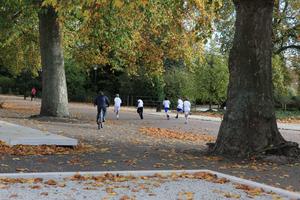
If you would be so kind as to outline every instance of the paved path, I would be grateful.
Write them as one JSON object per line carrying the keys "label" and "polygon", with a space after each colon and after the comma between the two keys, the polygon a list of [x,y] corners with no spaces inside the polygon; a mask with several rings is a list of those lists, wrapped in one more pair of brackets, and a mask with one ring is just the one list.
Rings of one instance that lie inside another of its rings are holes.
{"label": "paved path", "polygon": [[[206,146],[202,143],[191,141],[184,141],[167,138],[159,138],[145,135],[141,133],[140,127],[153,127],[173,129],[177,131],[190,132],[197,134],[205,133],[213,135],[217,135],[220,122],[195,119],[191,119],[188,125],[184,124],[183,115],[180,119],[176,120],[173,115],[171,120],[166,120],[164,116],[153,115],[151,110],[145,109],[145,120],[140,120],[134,108],[128,109],[122,108],[120,120],[117,120],[110,107],[107,120],[103,130],[98,130],[95,122],[96,108],[91,104],[69,103],[72,120],[60,120],[48,118],[30,118],[31,115],[35,115],[39,113],[40,101],[25,101],[20,97],[0,95],[0,101],[4,98],[12,104],[10,109],[0,109],[0,120],[27,126],[32,128],[49,131],[49,132],[77,139],[82,142],[87,143],[96,147],[99,151],[79,154],[41,156],[37,155],[29,156],[19,156],[2,154],[0,157],[0,173],[14,172],[22,170],[28,172],[45,172],[90,171],[125,170],[182,169],[208,169],[276,186],[277,187],[300,191],[300,161],[286,161],[275,163],[268,161],[245,161],[234,158],[219,158],[207,155],[203,149]],[[286,139],[300,142],[300,131],[280,130]]]}
{"label": "paved path", "polygon": [[[189,119],[192,119],[204,121],[216,122],[220,122],[223,120],[219,117],[214,117],[198,115],[191,115],[190,114]],[[300,131],[300,124],[292,123],[277,123],[279,129],[284,130]],[[165,116],[165,113],[161,112],[154,112],[154,111],[149,109],[148,112],[148,114],[160,116]],[[131,110],[133,109],[128,109],[127,107],[127,110]],[[175,116],[175,114],[174,114],[170,116]]]}
{"label": "paved path", "polygon": [[78,143],[77,139],[74,139],[44,131],[14,124],[3,121],[0,120],[0,140],[5,142],[6,144],[11,145],[15,145],[19,144],[24,145],[50,145],[71,146],[76,146]]}

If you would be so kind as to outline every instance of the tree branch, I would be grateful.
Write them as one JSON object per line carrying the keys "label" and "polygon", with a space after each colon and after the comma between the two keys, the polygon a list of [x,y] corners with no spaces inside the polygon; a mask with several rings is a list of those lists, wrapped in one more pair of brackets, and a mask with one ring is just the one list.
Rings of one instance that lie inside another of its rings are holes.
{"label": "tree branch", "polygon": [[284,46],[278,49],[275,53],[276,54],[282,53],[281,52],[286,50],[289,49],[296,49],[300,51],[300,46],[298,45],[287,45],[289,46]]}

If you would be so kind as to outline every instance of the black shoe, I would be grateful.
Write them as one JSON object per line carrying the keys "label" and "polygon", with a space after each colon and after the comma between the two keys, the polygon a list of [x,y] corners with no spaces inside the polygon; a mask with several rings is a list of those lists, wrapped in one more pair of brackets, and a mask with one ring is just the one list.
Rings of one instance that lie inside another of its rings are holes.
{"label": "black shoe", "polygon": [[167,120],[171,119],[170,118],[168,114],[167,116]]}
{"label": "black shoe", "polygon": [[178,115],[174,118],[177,119],[178,119]]}

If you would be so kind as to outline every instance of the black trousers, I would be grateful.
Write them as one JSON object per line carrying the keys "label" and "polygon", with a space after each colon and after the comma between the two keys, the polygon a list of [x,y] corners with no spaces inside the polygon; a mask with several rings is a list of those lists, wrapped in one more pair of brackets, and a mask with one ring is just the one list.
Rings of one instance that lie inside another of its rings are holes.
{"label": "black trousers", "polygon": [[139,107],[138,109],[137,107],[137,113],[139,113],[140,118],[143,119],[143,107]]}
{"label": "black trousers", "polygon": [[102,109],[102,114],[103,120],[105,120],[106,112],[106,107],[98,107],[97,112],[98,110],[97,115],[96,121],[98,122],[98,120]]}

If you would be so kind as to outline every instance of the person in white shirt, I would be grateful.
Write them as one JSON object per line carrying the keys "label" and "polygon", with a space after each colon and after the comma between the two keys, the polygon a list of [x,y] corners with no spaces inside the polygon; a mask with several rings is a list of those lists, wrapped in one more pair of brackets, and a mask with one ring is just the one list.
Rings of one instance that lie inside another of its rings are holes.
{"label": "person in white shirt", "polygon": [[138,99],[137,102],[138,106],[137,104],[137,113],[139,113],[140,118],[143,119],[143,101],[140,99]]}
{"label": "person in white shirt", "polygon": [[185,117],[185,123],[186,125],[188,121],[188,117],[190,113],[191,108],[191,104],[189,100],[188,102],[188,98],[185,98],[185,101],[183,103],[183,109]]}
{"label": "person in white shirt", "polygon": [[114,111],[116,114],[117,119],[119,119],[119,113],[122,102],[122,101],[119,96],[119,94],[116,94],[116,97],[114,99]]}
{"label": "person in white shirt", "polygon": [[178,101],[177,110],[177,114],[175,118],[178,118],[178,114],[181,112],[183,112],[183,102],[181,98],[179,98]]}
{"label": "person in white shirt", "polygon": [[166,114],[167,119],[169,120],[169,116],[168,112],[170,108],[170,102],[166,97],[165,100],[163,102],[164,109]]}

